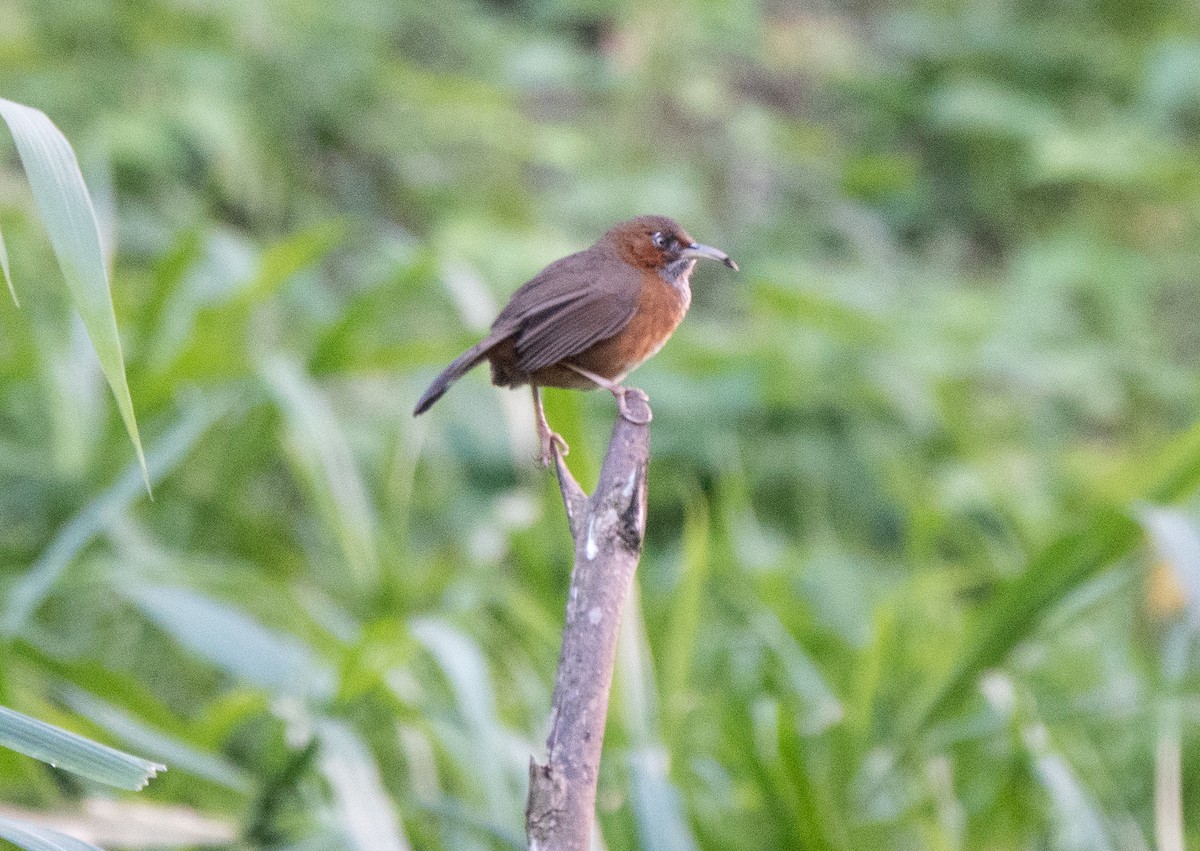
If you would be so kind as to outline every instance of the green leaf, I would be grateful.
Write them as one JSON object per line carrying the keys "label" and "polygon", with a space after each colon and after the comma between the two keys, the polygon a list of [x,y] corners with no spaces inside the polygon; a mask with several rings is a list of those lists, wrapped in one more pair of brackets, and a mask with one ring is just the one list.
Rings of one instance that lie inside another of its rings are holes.
{"label": "green leaf", "polygon": [[[117,481],[63,525],[54,539],[37,560],[10,589],[7,602],[0,616],[0,635],[10,636],[20,632],[74,558],[93,538],[116,521],[141,492],[145,466],[140,471],[131,466]],[[207,429],[230,408],[232,397],[215,395],[206,397],[186,412],[170,430],[159,438],[150,455],[149,466],[152,480],[156,481],[170,472],[183,460]]]}
{"label": "green leaf", "polygon": [[337,220],[330,220],[305,229],[271,245],[262,255],[257,273],[246,292],[240,298],[245,301],[257,302],[274,293],[295,275],[319,263],[326,255],[343,241],[346,231],[344,223]]}
{"label": "green leaf", "polygon": [[470,731],[478,747],[473,756],[472,774],[486,800],[482,808],[491,819],[503,820],[515,802],[511,776],[505,774],[506,759],[503,744],[508,736],[497,711],[496,695],[493,689],[486,656],[482,647],[471,637],[445,621],[434,618],[417,618],[410,622],[410,632],[440,668],[453,694],[463,726]]}
{"label": "green leaf", "polygon": [[807,849],[848,849],[850,844],[846,837],[842,812],[829,793],[832,784],[820,760],[810,753],[811,743],[802,733],[796,722],[797,717],[784,706],[777,715],[779,759],[778,769],[788,777],[788,786],[795,791],[797,802],[793,815],[796,820],[794,828],[804,839],[802,846]]}
{"label": "green leaf", "polygon": [[638,586],[635,582],[625,603],[620,621],[615,672],[617,684],[617,708],[628,731],[631,746],[628,752],[629,780],[629,799],[638,830],[639,847],[653,851],[691,851],[700,847],[689,826],[683,797],[669,775],[670,753],[662,743],[664,738],[659,719],[651,652],[644,622]]}
{"label": "green leaf", "polygon": [[686,802],[678,786],[672,783],[668,770],[670,765],[669,753],[661,746],[634,747],[628,751],[629,780],[629,798],[635,817],[638,830],[639,847],[651,851],[696,851],[699,846],[691,831],[686,818]]}
{"label": "green leaf", "polygon": [[368,747],[350,727],[337,720],[322,720],[317,727],[317,735],[321,745],[319,757],[320,767],[332,790],[337,814],[352,846],[360,851],[406,851],[411,847],[388,795],[379,766]]}
{"label": "green leaf", "polygon": [[1023,732],[1024,743],[1032,764],[1033,773],[1046,795],[1046,802],[1054,829],[1052,846],[1067,851],[1106,851],[1113,848],[1102,810],[1092,794],[1065,757],[1053,749],[1049,742],[1049,733],[1040,725],[1032,725]]}
{"label": "green leaf", "polygon": [[97,698],[80,689],[68,688],[62,695],[63,702],[77,713],[110,731],[123,744],[154,755],[170,763],[173,771],[181,771],[201,777],[238,792],[249,792],[252,786],[250,778],[236,766],[217,755],[200,750],[180,739],[156,730],[130,713]]}
{"label": "green leaf", "polygon": [[[967,646],[958,663],[917,718],[915,730],[924,731],[961,702],[984,671],[1002,662],[1016,645],[1035,630],[1045,617],[1070,591],[1130,552],[1141,539],[1138,523],[1123,509],[1109,505],[1095,510],[1077,529],[1058,538],[1031,559],[1025,571],[1002,591],[989,610],[989,617]],[[1180,499],[1200,488],[1200,424],[1196,424],[1166,448],[1150,466],[1152,471],[1142,483],[1130,488],[1129,496],[1119,504],[1130,505],[1140,502],[1169,503]],[[909,748],[915,737],[907,736]]]}
{"label": "green leaf", "polygon": [[252,350],[256,341],[255,318],[265,302],[273,298],[283,286],[297,275],[317,264],[339,243],[343,229],[337,222],[331,222],[301,231],[271,246],[263,252],[254,275],[243,282],[229,282],[229,291],[194,306],[183,324],[192,326],[185,340],[177,340],[178,349],[171,358],[163,358],[154,376],[166,391],[180,382],[209,383],[247,374],[253,361]]}
{"label": "green leaf", "polygon": [[785,686],[798,699],[798,722],[804,735],[816,735],[842,720],[845,710],[815,662],[774,613],[764,610],[750,615],[750,628],[779,661]]}
{"label": "green leaf", "polygon": [[673,750],[680,736],[686,735],[685,718],[686,693],[695,655],[700,648],[698,642],[704,602],[704,587],[709,575],[710,555],[709,543],[711,528],[707,503],[702,490],[694,484],[685,491],[685,519],[682,541],[680,580],[672,595],[671,619],[662,656],[663,693],[666,703],[667,722],[664,731],[669,751]]}
{"label": "green leaf", "polygon": [[374,581],[379,575],[379,559],[375,542],[377,522],[368,493],[352,451],[349,439],[328,399],[296,365],[278,357],[270,357],[262,364],[262,375],[270,391],[276,399],[288,428],[289,445],[295,466],[306,481],[327,525],[340,544],[345,564],[354,580],[361,583]]}
{"label": "green leaf", "polygon": [[0,745],[60,768],[102,783],[133,790],[139,790],[165,766],[114,749],[4,707],[0,707]]}
{"label": "green leaf", "polygon": [[7,817],[0,817],[0,838],[29,851],[103,851],[96,846],[46,827]]}
{"label": "green leaf", "polygon": [[14,303],[19,307],[19,301],[13,284],[6,246],[3,237],[2,233],[0,233],[0,273],[2,273],[9,290]]}
{"label": "green leaf", "polygon": [[[35,202],[66,280],[70,295],[92,342],[139,460],[146,489],[150,490],[150,482],[125,372],[122,351],[110,289],[108,271],[101,247],[99,229],[91,199],[70,144],[43,112],[0,98],[0,115],[9,127],[31,187]],[[6,258],[3,271],[8,278]]]}
{"label": "green leaf", "polygon": [[150,618],[188,650],[212,663],[237,679],[277,693],[318,698],[326,697],[332,692],[333,672],[318,659],[309,646],[296,637],[270,630],[233,606],[185,588],[136,585],[121,590]]}

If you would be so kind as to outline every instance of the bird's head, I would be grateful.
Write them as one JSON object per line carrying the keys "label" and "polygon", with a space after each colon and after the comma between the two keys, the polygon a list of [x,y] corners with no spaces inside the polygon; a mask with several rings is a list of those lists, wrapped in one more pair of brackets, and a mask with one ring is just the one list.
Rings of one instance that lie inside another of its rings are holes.
{"label": "bird's head", "polygon": [[623,222],[610,229],[603,239],[611,242],[623,260],[638,268],[656,271],[669,283],[673,284],[690,273],[696,260],[702,258],[717,260],[737,272],[738,266],[726,253],[713,247],[698,243],[676,222],[668,217],[647,215]]}

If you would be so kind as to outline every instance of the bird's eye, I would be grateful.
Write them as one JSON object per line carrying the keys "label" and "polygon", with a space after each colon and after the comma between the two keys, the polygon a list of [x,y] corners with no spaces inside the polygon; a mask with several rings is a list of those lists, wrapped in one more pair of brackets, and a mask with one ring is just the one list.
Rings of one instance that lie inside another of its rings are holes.
{"label": "bird's eye", "polygon": [[652,241],[655,246],[661,249],[669,246],[676,240],[669,234],[660,231],[652,233]]}

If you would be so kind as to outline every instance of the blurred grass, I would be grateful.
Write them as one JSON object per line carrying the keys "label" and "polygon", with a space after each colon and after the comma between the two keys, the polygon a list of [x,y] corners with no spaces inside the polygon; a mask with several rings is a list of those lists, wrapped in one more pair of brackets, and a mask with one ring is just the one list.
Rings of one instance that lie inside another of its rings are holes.
{"label": "blurred grass", "polygon": [[[0,96],[45,110],[75,146],[113,254],[112,295],[156,498],[146,500],[103,377],[62,292],[36,283],[58,276],[13,150],[0,150],[0,223],[22,306],[0,305],[0,596],[6,613],[0,703],[171,763],[143,795],[240,822],[246,848],[519,848],[526,765],[544,738],[572,550],[555,483],[537,467],[527,393],[490,390],[480,369],[418,421],[411,405],[438,369],[473,341],[505,296],[543,266],[633,213],[664,212],[740,261],[741,276],[697,269],[692,313],[668,346],[635,376],[655,403],[649,528],[637,602],[628,617],[597,805],[607,848],[1146,848],[1163,835],[1197,842],[1193,597],[1143,540],[1144,502],[1196,527],[1200,181],[1200,16],[1191,4],[889,2],[813,5],[515,2],[385,3],[0,0]],[[581,482],[594,483],[614,412],[607,395],[549,392],[545,403]],[[47,813],[66,810],[90,788],[0,751],[0,797]]]}

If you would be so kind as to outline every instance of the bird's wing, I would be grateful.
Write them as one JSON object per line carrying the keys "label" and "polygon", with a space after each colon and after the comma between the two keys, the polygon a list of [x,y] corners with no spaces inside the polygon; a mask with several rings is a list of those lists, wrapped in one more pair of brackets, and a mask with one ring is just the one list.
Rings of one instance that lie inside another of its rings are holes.
{"label": "bird's wing", "polygon": [[626,264],[603,263],[603,269],[597,269],[595,259],[580,253],[556,261],[516,292],[493,326],[493,332],[512,330],[519,369],[527,373],[536,371],[583,352],[595,344],[615,335],[627,325],[635,314],[642,284],[638,271]]}

